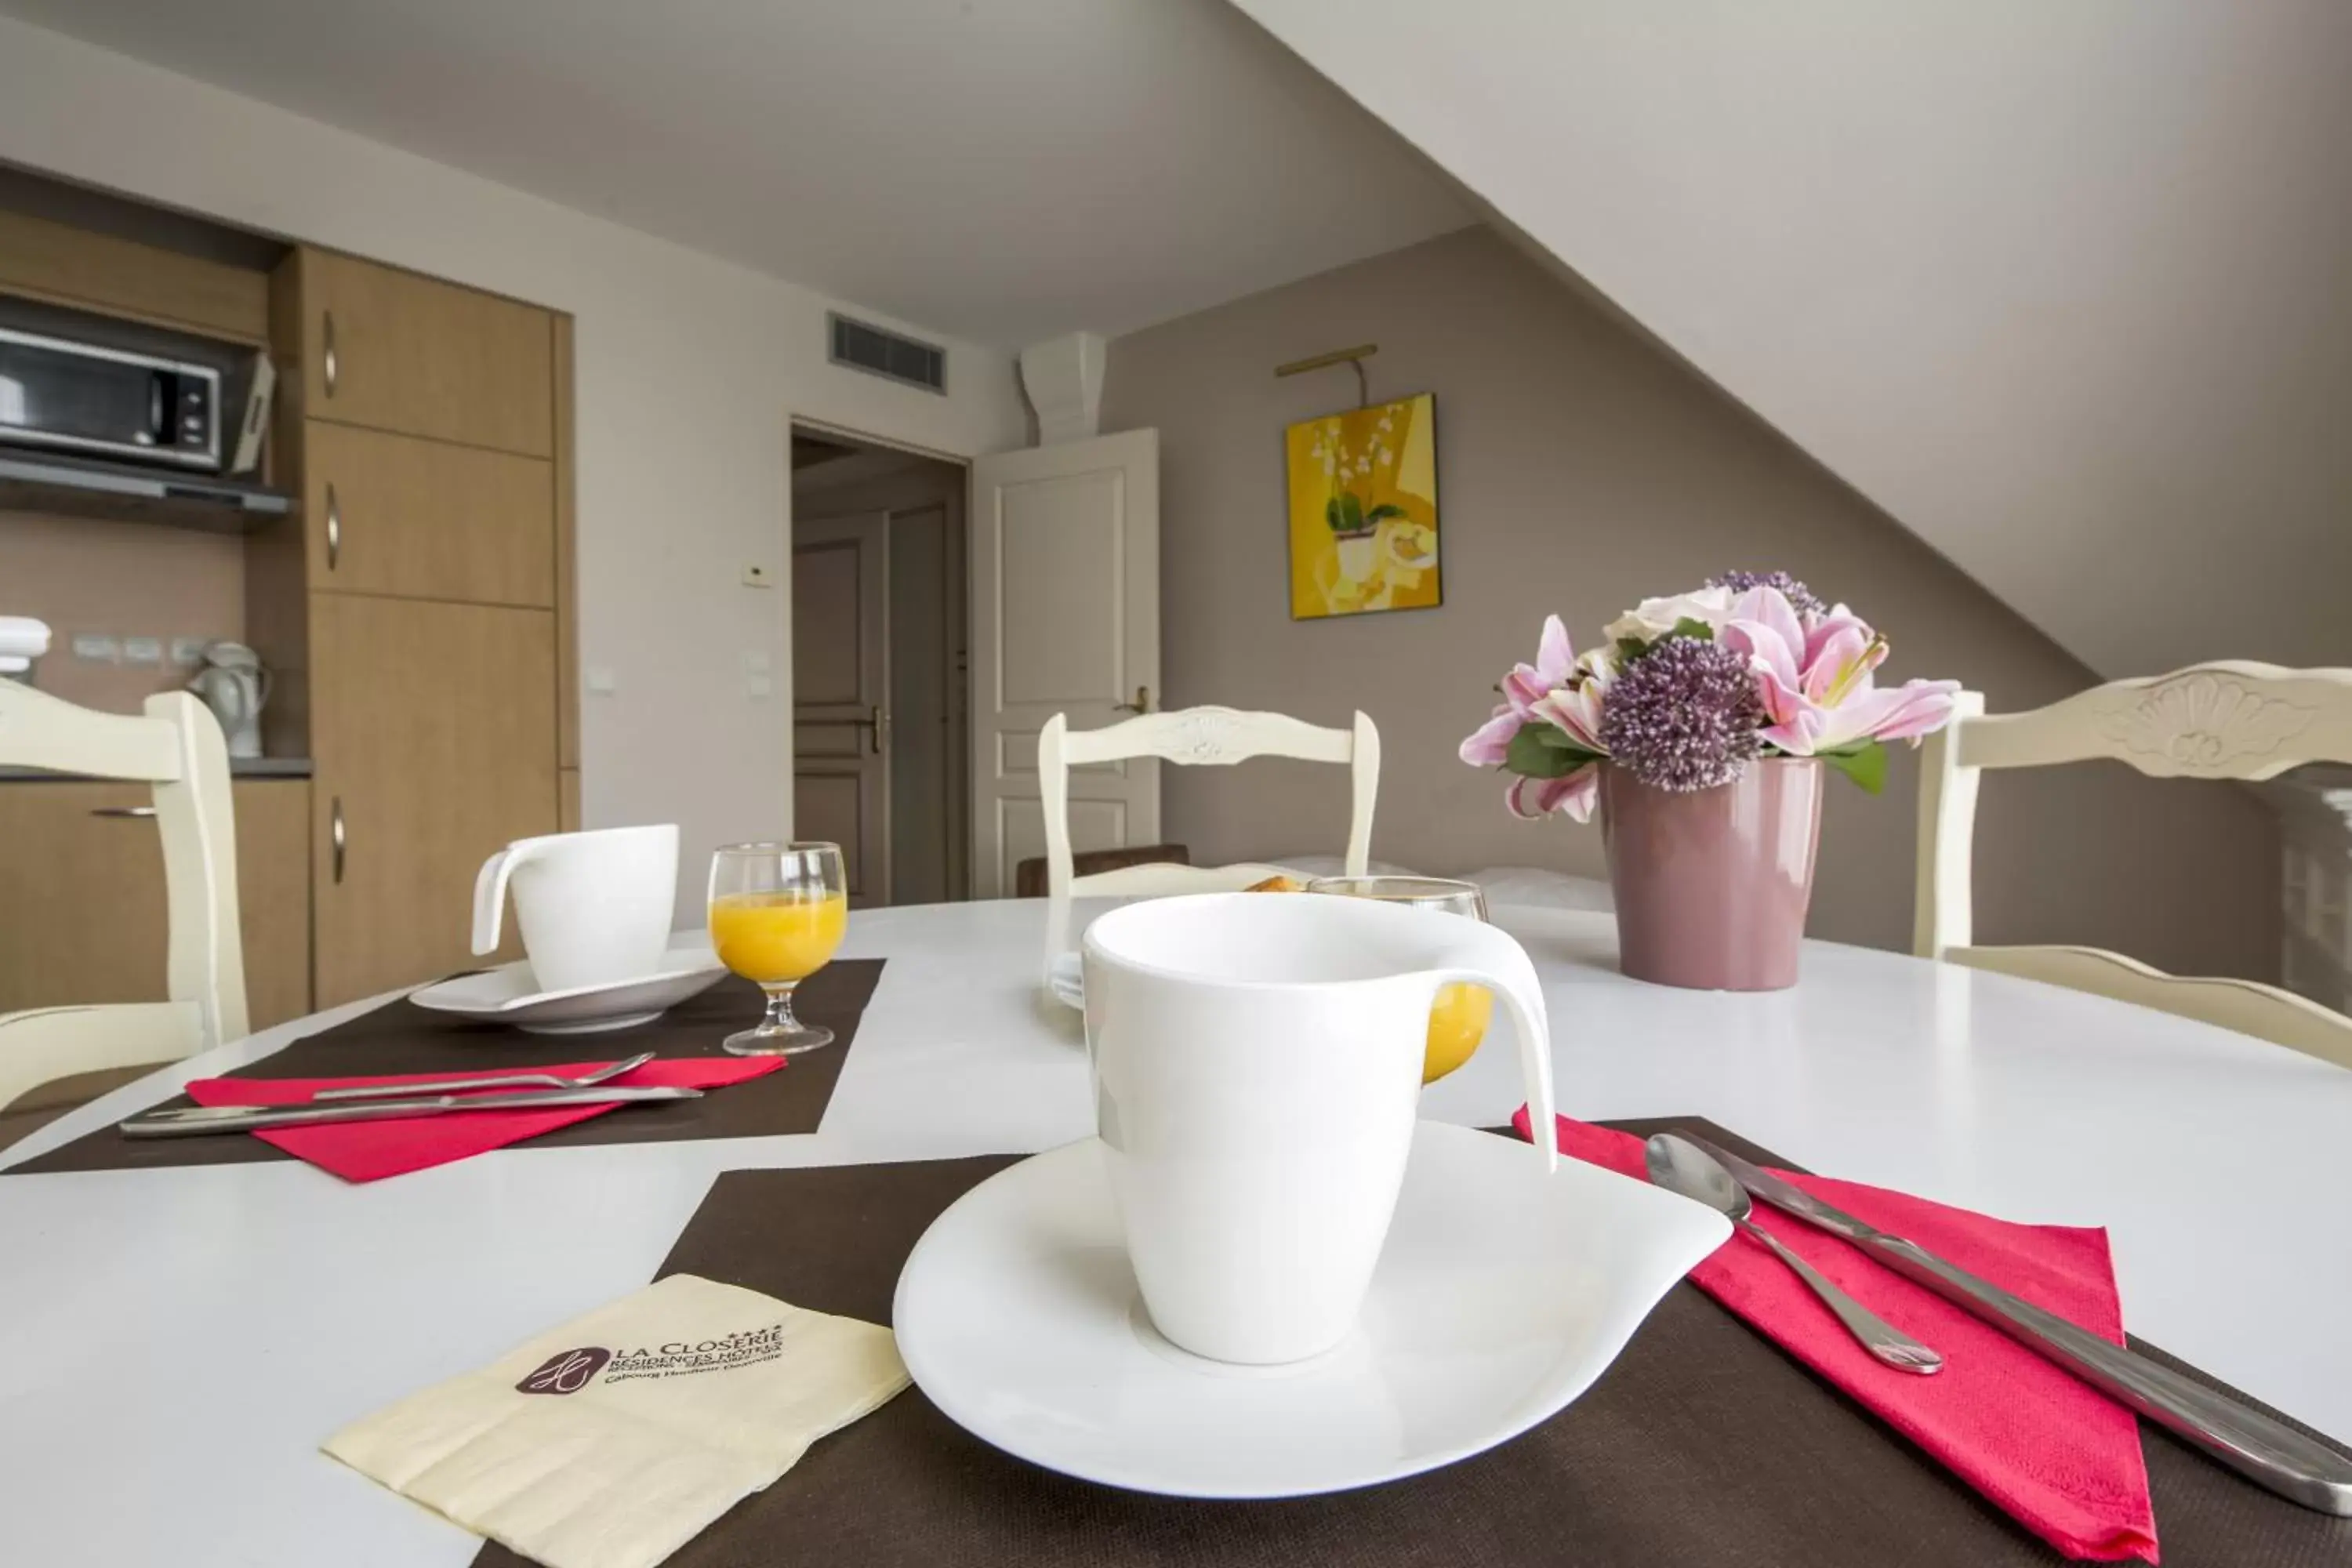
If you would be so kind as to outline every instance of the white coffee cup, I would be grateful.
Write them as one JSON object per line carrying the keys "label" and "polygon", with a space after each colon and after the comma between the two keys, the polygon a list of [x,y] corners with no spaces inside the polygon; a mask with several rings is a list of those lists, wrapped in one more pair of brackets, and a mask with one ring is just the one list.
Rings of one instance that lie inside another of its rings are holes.
{"label": "white coffee cup", "polygon": [[[1096,919],[1082,939],[1087,1026],[1101,1136],[1135,1277],[1154,1327],[1178,1347],[1217,1361],[1265,1364],[1300,1360],[1334,1347],[1351,1329],[1390,1226],[1412,1139],[1432,1005],[1442,985],[1463,981],[1486,985],[1503,998],[1516,1026],[1533,1125],[1548,1131],[1553,1121],[1547,1014],[1532,963],[1508,934],[1464,916],[1360,899],[1213,893],[1139,902]],[[1556,1167],[1554,1141],[1542,1136],[1526,1157]]]}
{"label": "white coffee cup", "polygon": [[540,992],[562,992],[639,979],[658,973],[671,929],[677,872],[679,830],[675,824],[554,835],[518,840],[487,858],[477,877],[471,950],[478,955],[492,952],[500,942],[502,910],[510,887],[524,948]]}

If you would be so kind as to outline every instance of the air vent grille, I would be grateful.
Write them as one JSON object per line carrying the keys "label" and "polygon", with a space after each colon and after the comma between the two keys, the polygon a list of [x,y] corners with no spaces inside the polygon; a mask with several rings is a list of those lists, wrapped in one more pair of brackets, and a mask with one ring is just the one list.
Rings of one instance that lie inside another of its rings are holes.
{"label": "air vent grille", "polygon": [[832,362],[942,394],[945,390],[945,349],[835,313],[829,313]]}

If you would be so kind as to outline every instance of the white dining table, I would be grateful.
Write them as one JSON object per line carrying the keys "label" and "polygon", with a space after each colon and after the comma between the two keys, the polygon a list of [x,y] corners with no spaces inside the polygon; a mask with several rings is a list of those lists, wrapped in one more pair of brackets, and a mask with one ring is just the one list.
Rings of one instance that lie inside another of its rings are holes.
{"label": "white dining table", "polygon": [[[477,1551],[474,1538],[320,1455],[318,1442],[345,1423],[645,1284],[720,1172],[1045,1150],[1093,1131],[1079,1019],[1041,991],[1046,905],[1005,901],[857,912],[843,955],[888,959],[817,1132],[802,1136],[508,1150],[371,1184],[354,1186],[297,1161],[0,1176],[0,1562],[43,1564],[457,1566]],[[1856,947],[1809,942],[1798,987],[1778,994],[1698,993],[1653,986],[1620,975],[1609,915],[1505,907],[1495,915],[1531,952],[1546,986],[1560,1108],[1582,1119],[1701,1116],[1811,1168],[2021,1220],[2106,1226],[2131,1331],[2338,1438],[2352,1438],[2352,1225],[2346,1222],[2352,1072],[2221,1029],[2041,984]],[[373,1005],[364,1002],[279,1026],[163,1069],[70,1114],[0,1155],[12,1165]],[[1478,1126],[1506,1122],[1520,1100],[1514,1053],[1493,1045],[1424,1094],[1426,1117]]]}

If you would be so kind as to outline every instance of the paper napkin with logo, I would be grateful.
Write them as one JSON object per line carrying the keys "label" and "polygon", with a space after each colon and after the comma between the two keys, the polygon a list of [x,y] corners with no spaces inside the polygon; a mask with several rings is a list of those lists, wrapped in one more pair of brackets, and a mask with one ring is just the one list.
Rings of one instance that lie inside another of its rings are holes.
{"label": "paper napkin with logo", "polygon": [[540,1336],[487,1367],[424,1390],[337,1433],[322,1446],[327,1454],[460,1524],[552,1568],[651,1568],[738,1502],[790,1470],[813,1442],[884,1405],[909,1382],[888,1328],[803,1310],[746,1289],[681,1273]]}

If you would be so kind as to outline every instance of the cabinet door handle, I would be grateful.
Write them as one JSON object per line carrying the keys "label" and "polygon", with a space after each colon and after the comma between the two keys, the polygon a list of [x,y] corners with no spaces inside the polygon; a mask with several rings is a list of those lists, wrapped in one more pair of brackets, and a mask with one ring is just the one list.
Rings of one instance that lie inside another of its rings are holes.
{"label": "cabinet door handle", "polygon": [[1137,688],[1134,702],[1114,704],[1114,710],[1142,714],[1151,712],[1151,699],[1149,686],[1140,685]]}
{"label": "cabinet door handle", "polygon": [[336,395],[339,378],[339,360],[336,344],[335,321],[331,309],[322,312],[323,321],[323,386],[326,396],[331,398]]}
{"label": "cabinet door handle", "polygon": [[887,708],[877,705],[871,708],[868,724],[873,754],[881,755],[887,751],[889,717]]}
{"label": "cabinet door handle", "polygon": [[156,808],[152,805],[132,806],[108,806],[90,809],[89,815],[95,817],[124,819],[152,819],[156,815]]}
{"label": "cabinet door handle", "polygon": [[331,801],[331,877],[334,884],[341,885],[344,879],[347,840],[343,810],[340,796],[334,796]]}
{"label": "cabinet door handle", "polygon": [[330,480],[326,487],[326,521],[325,527],[327,564],[330,571],[334,571],[339,563],[341,534],[340,507],[336,486]]}

